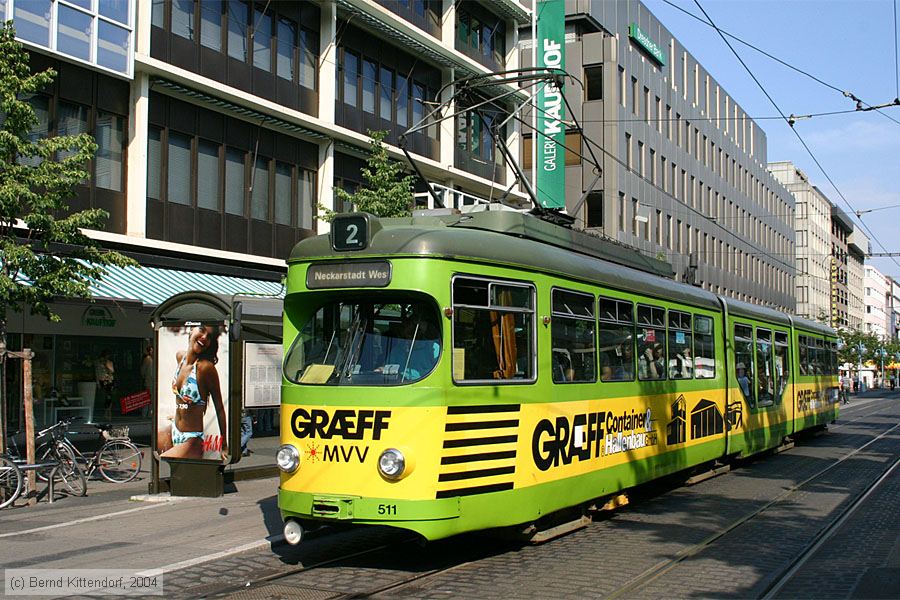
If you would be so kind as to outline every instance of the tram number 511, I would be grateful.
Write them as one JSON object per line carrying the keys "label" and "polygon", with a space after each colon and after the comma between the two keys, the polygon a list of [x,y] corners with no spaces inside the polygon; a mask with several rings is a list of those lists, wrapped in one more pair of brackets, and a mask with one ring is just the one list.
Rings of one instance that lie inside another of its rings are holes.
{"label": "tram number 511", "polygon": [[392,515],[397,516],[397,506],[389,504],[378,504],[378,515]]}

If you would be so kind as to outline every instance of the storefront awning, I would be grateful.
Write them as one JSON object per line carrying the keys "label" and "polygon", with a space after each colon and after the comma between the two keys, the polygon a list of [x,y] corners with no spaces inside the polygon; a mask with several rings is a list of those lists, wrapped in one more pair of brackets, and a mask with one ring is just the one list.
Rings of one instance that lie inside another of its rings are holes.
{"label": "storefront awning", "polygon": [[98,299],[129,300],[139,301],[146,305],[156,306],[177,293],[192,291],[203,291],[220,294],[262,294],[280,297],[284,295],[283,286],[278,282],[213,274],[166,269],[155,267],[126,267],[108,266],[102,281],[91,283],[91,294]]}

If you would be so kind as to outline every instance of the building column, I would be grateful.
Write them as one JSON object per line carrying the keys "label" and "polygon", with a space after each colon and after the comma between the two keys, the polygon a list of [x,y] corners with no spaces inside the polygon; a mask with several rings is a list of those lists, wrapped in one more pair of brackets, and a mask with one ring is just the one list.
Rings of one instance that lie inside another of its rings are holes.
{"label": "building column", "polygon": [[[448,171],[455,165],[455,156],[456,118],[445,118],[439,123],[440,137],[440,147],[439,162]],[[455,93],[455,87],[452,83],[455,77],[455,68],[442,69],[442,84],[445,85],[442,95],[438,100],[442,102],[448,102]],[[448,104],[443,114],[445,116],[454,115],[458,106],[455,101]]]}
{"label": "building column", "polygon": [[129,114],[128,129],[129,134],[126,153],[127,161],[126,212],[126,234],[133,237],[146,238],[147,176],[147,162],[149,103],[149,76],[145,73],[136,73],[130,87],[131,110]]}
{"label": "building column", "polygon": [[319,100],[318,117],[329,124],[333,124],[335,120],[336,89],[334,84],[337,66],[337,15],[336,2],[325,2],[321,5],[320,20],[320,39],[324,44],[320,55],[318,68],[319,76],[318,96]]}
{"label": "building column", "polygon": [[[318,160],[319,167],[317,171],[318,202],[323,206],[331,210],[335,210],[334,177],[334,141],[329,141],[319,145]],[[316,222],[318,235],[330,232],[330,224],[319,217]]]}
{"label": "building column", "polygon": [[[506,20],[506,37],[505,41],[507,50],[505,58],[505,70],[513,70],[519,68],[519,31],[515,21]],[[506,140],[507,146],[511,154],[521,167],[524,161],[521,161],[521,124],[513,118],[510,123]],[[506,176],[507,186],[516,180],[516,172],[507,161],[506,168]],[[523,110],[519,116],[523,116],[527,113]]]}
{"label": "building column", "polygon": [[[320,39],[323,45],[319,60],[318,71],[319,77],[318,96],[319,100],[318,117],[328,124],[335,124],[335,106],[337,90],[333,84],[335,80],[337,67],[337,10],[335,2],[325,2],[320,5]],[[334,211],[334,140],[327,140],[318,146],[317,195],[318,204]],[[316,228],[318,233],[322,234],[330,232],[330,223],[317,217]],[[317,215],[320,210],[316,208]]]}

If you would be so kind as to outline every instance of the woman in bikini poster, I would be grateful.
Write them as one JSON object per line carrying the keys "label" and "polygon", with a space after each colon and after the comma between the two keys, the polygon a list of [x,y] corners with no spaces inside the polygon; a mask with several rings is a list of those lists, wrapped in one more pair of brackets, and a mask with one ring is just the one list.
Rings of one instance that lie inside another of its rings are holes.
{"label": "woman in bikini poster", "polygon": [[157,386],[157,449],[162,459],[198,459],[224,461],[228,458],[227,435],[227,414],[223,398],[228,398],[228,339],[225,325],[221,323],[189,323],[182,325],[160,327],[158,337]]}

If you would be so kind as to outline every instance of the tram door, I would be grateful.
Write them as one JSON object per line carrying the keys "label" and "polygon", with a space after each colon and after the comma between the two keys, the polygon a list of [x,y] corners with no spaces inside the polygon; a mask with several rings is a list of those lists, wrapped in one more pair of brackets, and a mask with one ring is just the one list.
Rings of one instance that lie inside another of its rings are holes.
{"label": "tram door", "polygon": [[773,372],[775,379],[774,387],[776,401],[781,404],[786,414],[787,422],[793,424],[789,426],[788,434],[793,433],[794,428],[795,406],[792,379],[789,340],[789,334],[785,332],[774,331],[774,347],[773,351],[774,367]]}

